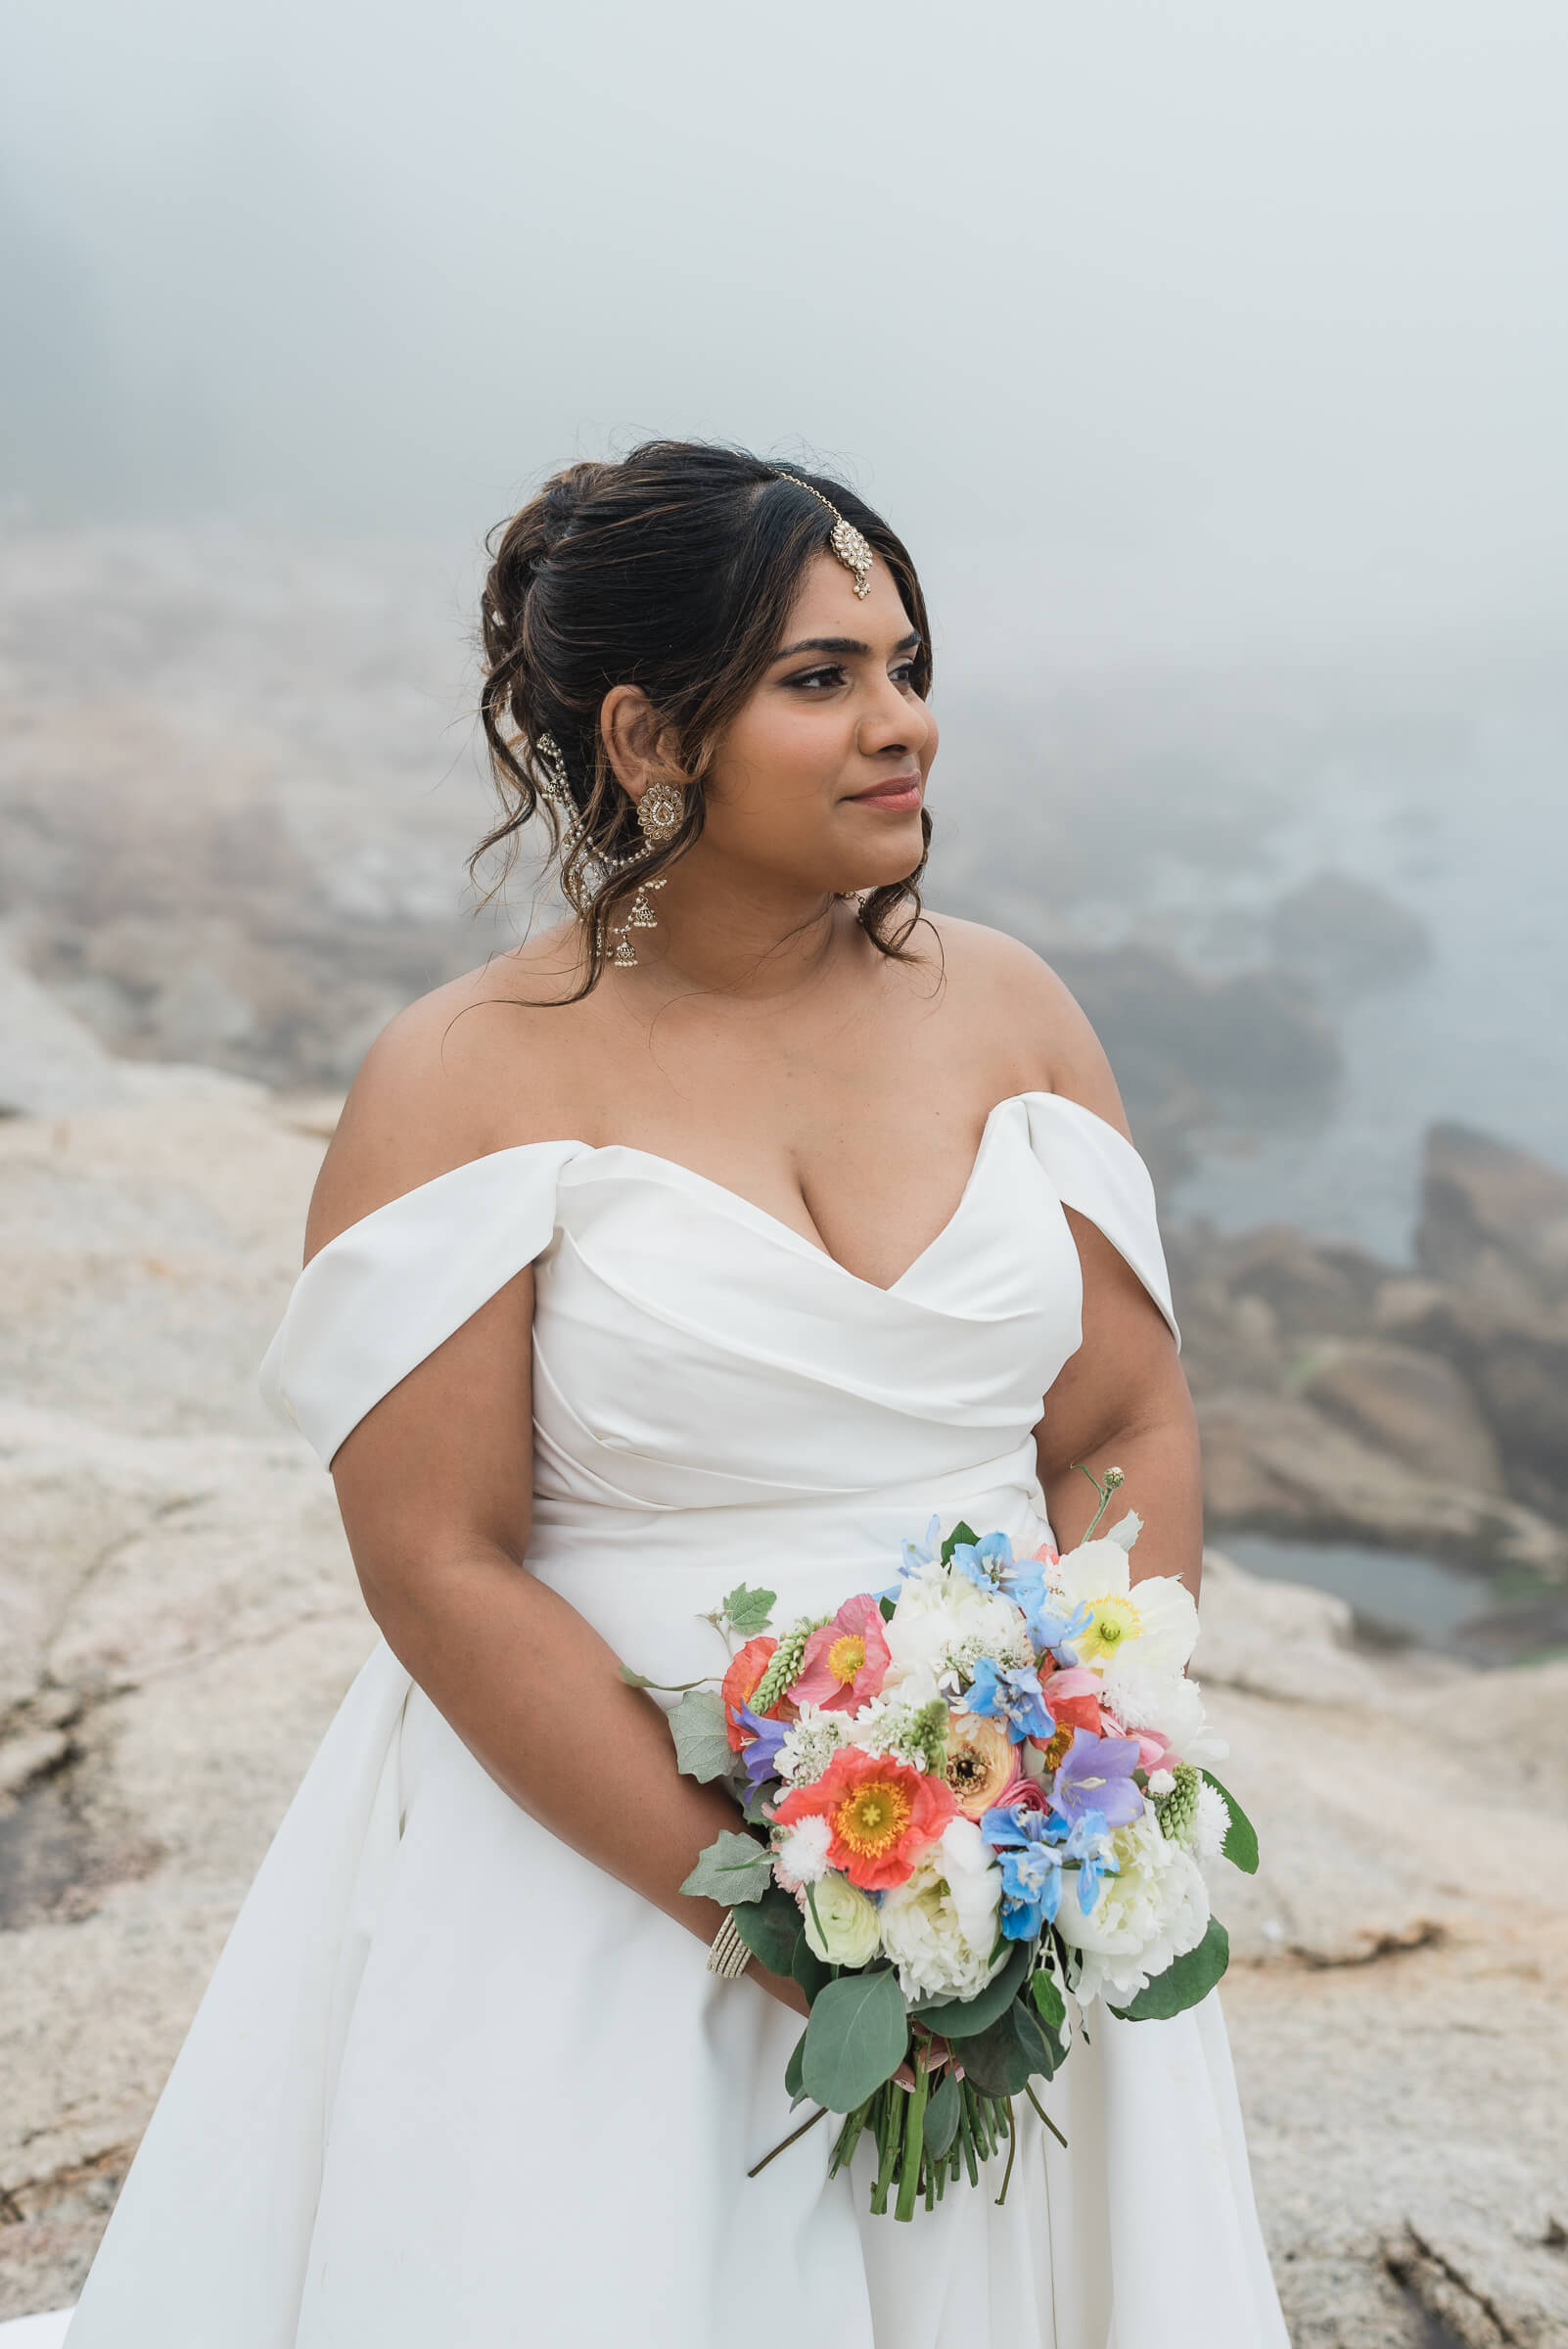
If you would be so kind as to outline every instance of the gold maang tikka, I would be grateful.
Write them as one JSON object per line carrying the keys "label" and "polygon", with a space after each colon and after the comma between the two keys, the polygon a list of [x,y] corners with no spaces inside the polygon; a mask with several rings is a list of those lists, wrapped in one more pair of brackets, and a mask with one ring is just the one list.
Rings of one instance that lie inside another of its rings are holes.
{"label": "gold maang tikka", "polygon": [[779,472],[776,478],[789,482],[814,497],[835,518],[829,543],[833,554],[853,575],[853,585],[856,598],[863,601],[869,593],[869,576],[874,558],[873,549],[863,534],[843,516],[827,497],[808,483],[787,472]]}
{"label": "gold maang tikka", "polygon": [[[669,842],[683,822],[686,802],[680,785],[663,777],[648,785],[635,806],[641,841],[633,850],[616,858],[596,849],[589,852],[604,877],[632,864]],[[534,746],[542,792],[561,809],[565,818],[561,846],[564,858],[585,833],[584,820],[572,798],[563,754],[551,733],[541,733]],[[629,932],[656,928],[658,920],[648,901],[650,894],[666,887],[667,875],[639,884],[624,919],[610,928],[616,943],[612,961],[618,968],[637,968],[638,958]]]}

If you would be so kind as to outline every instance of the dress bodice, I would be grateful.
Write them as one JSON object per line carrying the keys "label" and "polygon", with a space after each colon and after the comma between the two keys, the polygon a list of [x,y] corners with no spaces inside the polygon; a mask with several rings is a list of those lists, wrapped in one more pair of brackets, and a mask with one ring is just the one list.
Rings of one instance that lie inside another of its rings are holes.
{"label": "dress bodice", "polygon": [[1012,1451],[1032,1433],[1056,1375],[1081,1342],[1082,1270],[1063,1208],[1083,1213],[1118,1247],[1176,1330],[1150,1178],[1132,1146],[1101,1118],[1060,1095],[1032,1091],[1005,1098],[991,1111],[963,1195],[944,1228],[889,1289],[866,1282],[769,1213],[679,1164],[635,1148],[552,1140],[498,1150],[418,1187],[346,1229],[305,1267],[262,1369],[262,1391],[300,1425],[326,1463],[357,1421],[525,1265],[534,1263],[535,1491],[538,1502],[666,1511],[853,1496],[963,1477]]}

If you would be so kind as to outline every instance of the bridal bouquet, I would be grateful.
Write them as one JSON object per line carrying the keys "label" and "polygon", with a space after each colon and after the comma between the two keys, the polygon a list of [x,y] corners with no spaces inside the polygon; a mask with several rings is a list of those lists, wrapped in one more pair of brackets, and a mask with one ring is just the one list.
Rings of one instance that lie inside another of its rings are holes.
{"label": "bridal bouquet", "polygon": [[1023,2094],[1058,2138],[1034,2085],[1050,2081],[1094,2000],[1130,2021],[1172,2016],[1202,1999],[1223,1973],[1229,1951],[1200,1865],[1221,1854],[1250,1873],[1259,1858],[1251,1824],[1205,1765],[1226,1751],[1208,1729],[1199,1688],[1184,1673],[1198,1628],[1191,1594],[1172,1577],[1130,1582],[1130,1555],[1140,1522],[1131,1512],[1094,1538],[1122,1475],[1109,1471],[1090,1531],[1076,1549],[1016,1558],[1007,1537],[931,1523],[923,1544],[905,1541],[898,1578],[886,1590],[848,1597],[833,1616],[768,1630],[775,1593],[740,1586],[710,1618],[735,1646],[727,1671],[682,1687],[669,1717],[681,1771],[731,1785],[751,1829],[720,1833],[681,1887],[726,1905],[741,1940],[767,1968],[802,1984],[810,2017],[785,2072],[791,2097],[843,2117],[830,2162],[836,2172],[869,2132],[877,2150],[871,2211],[907,2219],[1008,2141],[1005,2194],[1014,2155],[1013,2099]]}

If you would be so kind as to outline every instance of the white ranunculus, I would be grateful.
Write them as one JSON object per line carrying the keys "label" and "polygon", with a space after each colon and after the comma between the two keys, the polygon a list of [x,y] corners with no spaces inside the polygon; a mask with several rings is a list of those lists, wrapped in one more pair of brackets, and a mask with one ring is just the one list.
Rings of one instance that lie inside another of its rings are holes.
{"label": "white ranunculus", "polygon": [[808,1892],[804,1914],[807,1942],[817,1957],[825,1962],[854,1967],[866,1964],[877,1953],[880,1936],[880,1913],[877,1906],[843,1874],[831,1868]]}
{"label": "white ranunculus", "polygon": [[817,1883],[828,1870],[831,1830],[828,1819],[820,1814],[809,1814],[791,1825],[782,1828],[773,1847],[775,1869],[786,1889],[793,1890],[803,1885]]}
{"label": "white ranunculus", "polygon": [[1177,1957],[1196,1947],[1207,1929],[1211,1910],[1204,1879],[1190,1853],[1165,1837],[1151,1809],[1109,1839],[1121,1872],[1103,1877],[1097,1897],[1086,1916],[1080,1906],[1077,1870],[1066,1869],[1056,1924],[1064,1940],[1080,1955],[1082,1972],[1072,1987],[1082,2004],[1102,1994],[1112,2004],[1126,2005]]}
{"label": "white ranunculus", "polygon": [[902,1693],[905,1681],[919,1672],[940,1680],[960,1647],[1003,1661],[1033,1657],[1020,1609],[999,1593],[984,1591],[966,1577],[937,1565],[906,1579],[885,1632],[892,1662],[883,1686]]}
{"label": "white ranunculus", "polygon": [[906,1882],[885,1894],[879,1913],[882,1945],[897,1966],[904,1997],[972,1997],[989,1981],[1008,1955],[1005,1950],[993,1965],[991,1961],[1000,1897],[1000,1877],[989,1848],[975,1822],[959,1818],[949,1821],[941,1838],[929,1848]]}

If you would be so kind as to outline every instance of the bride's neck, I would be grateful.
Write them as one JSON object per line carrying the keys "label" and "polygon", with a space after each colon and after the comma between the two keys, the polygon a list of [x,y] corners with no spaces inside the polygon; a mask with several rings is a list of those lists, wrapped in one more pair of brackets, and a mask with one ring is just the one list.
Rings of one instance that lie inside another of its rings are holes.
{"label": "bride's neck", "polygon": [[774,874],[741,871],[703,857],[700,845],[668,873],[666,887],[648,896],[657,928],[631,932],[639,962],[636,971],[615,971],[615,977],[642,997],[699,992],[759,1001],[781,996],[820,976],[841,950],[853,909],[828,893]]}

